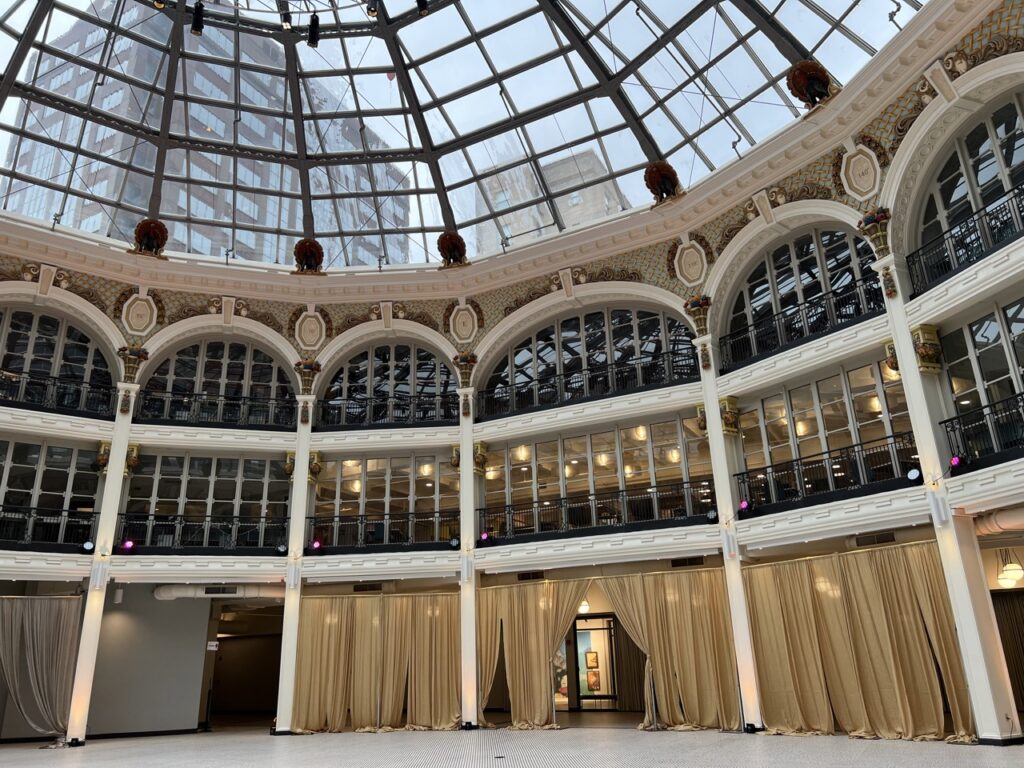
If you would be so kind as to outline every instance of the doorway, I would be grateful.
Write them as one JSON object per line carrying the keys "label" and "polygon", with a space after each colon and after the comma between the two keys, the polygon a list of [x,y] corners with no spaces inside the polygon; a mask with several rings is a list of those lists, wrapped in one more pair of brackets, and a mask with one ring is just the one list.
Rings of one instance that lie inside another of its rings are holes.
{"label": "doorway", "polygon": [[207,663],[204,675],[206,697],[202,707],[205,717],[201,718],[209,728],[244,727],[271,728],[276,714],[284,607],[278,604],[248,605],[214,605],[212,610],[207,646]]}

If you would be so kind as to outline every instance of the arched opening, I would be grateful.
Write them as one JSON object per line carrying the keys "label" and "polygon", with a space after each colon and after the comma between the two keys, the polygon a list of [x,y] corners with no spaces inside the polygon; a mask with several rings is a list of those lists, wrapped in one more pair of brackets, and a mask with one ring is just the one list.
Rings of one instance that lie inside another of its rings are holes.
{"label": "arched opening", "polygon": [[615,307],[600,307],[559,317],[508,348],[491,369],[479,397],[478,416],[483,419],[501,417],[516,413],[699,379],[699,369],[689,327],[679,318],[663,311]]}
{"label": "arched opening", "polygon": [[139,395],[138,420],[162,423],[210,424],[241,427],[288,428],[294,425],[296,412],[295,394],[289,370],[272,355],[254,344],[243,340],[204,340],[182,347],[153,368]]}
{"label": "arched opening", "polygon": [[748,273],[731,302],[727,333],[720,339],[723,369],[728,370],[770,355],[884,311],[884,302],[877,275],[869,265],[876,259],[869,244],[846,227],[836,224],[817,227],[788,235],[786,239],[763,251]]}

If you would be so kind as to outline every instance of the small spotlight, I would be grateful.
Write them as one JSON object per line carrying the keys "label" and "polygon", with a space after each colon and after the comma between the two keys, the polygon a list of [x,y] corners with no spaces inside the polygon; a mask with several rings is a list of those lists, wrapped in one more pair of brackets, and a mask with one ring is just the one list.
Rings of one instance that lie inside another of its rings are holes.
{"label": "small spotlight", "polygon": [[367,0],[366,7],[366,12],[368,16],[375,18],[378,14],[378,5],[377,0]]}
{"label": "small spotlight", "polygon": [[285,544],[280,544],[275,548],[276,554],[282,556],[286,556],[288,553],[288,546]]}
{"label": "small spotlight", "polygon": [[124,553],[129,553],[133,550],[135,546],[134,541],[130,539],[125,539],[121,544],[121,548]]}
{"label": "small spotlight", "polygon": [[201,0],[194,5],[191,27],[191,34],[198,36],[202,35],[204,27],[204,6]]}
{"label": "small spotlight", "polygon": [[95,549],[95,544],[91,541],[87,541],[82,543],[80,547],[82,552],[85,554],[92,554]]}
{"label": "small spotlight", "polygon": [[718,520],[718,515],[716,510],[709,510],[706,515],[707,520],[710,522],[714,522]]}
{"label": "small spotlight", "polygon": [[957,455],[953,455],[950,460],[950,465],[952,468],[956,468],[960,466],[962,462],[962,458]]}
{"label": "small spotlight", "polygon": [[419,16],[425,16],[429,14],[428,0],[417,0],[417,6],[419,10]]}
{"label": "small spotlight", "polygon": [[455,550],[459,549],[461,543],[459,537],[455,536],[450,539],[449,544],[451,549]]}
{"label": "small spotlight", "polygon": [[319,41],[319,17],[315,12],[311,17],[309,22],[307,42],[308,46],[312,48],[317,48]]}
{"label": "small spotlight", "polygon": [[747,511],[750,507],[750,502],[746,499],[742,499],[739,505],[739,511]]}
{"label": "small spotlight", "polygon": [[162,10],[166,8],[166,3],[162,0],[153,0],[153,4],[154,8],[158,10]]}
{"label": "small spotlight", "polygon": [[912,482],[916,482],[920,480],[922,476],[921,470],[916,467],[909,469],[906,475],[907,479]]}
{"label": "small spotlight", "polygon": [[480,540],[483,541],[487,541],[489,537],[489,532],[485,531],[480,534]]}
{"label": "small spotlight", "polygon": [[290,12],[286,11],[281,13],[281,22],[283,30],[287,31],[292,29],[292,18]]}

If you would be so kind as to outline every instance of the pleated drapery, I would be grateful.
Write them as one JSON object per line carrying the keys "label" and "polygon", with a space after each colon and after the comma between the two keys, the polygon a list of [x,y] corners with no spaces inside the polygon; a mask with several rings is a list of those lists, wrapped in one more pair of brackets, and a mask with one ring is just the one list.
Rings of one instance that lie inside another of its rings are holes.
{"label": "pleated drapery", "polygon": [[81,598],[71,597],[0,597],[0,672],[18,711],[33,730],[46,735],[59,735],[67,732],[80,623]]}
{"label": "pleated drapery", "polygon": [[[770,731],[780,733],[833,733],[838,729],[852,736],[970,741],[974,735],[964,671],[936,544],[928,542],[744,568],[744,573],[764,721]],[[952,724],[951,734],[946,727],[943,693]]]}
{"label": "pleated drapery", "polygon": [[1014,589],[991,592],[994,609],[998,624],[1008,668],[1015,700],[1019,709],[1024,707],[1024,634],[1021,629],[1024,625],[1024,590]]}
{"label": "pleated drapery", "polygon": [[652,727],[655,721],[655,709],[650,637],[647,622],[646,600],[643,581],[640,576],[605,577],[598,582],[612,606],[617,619],[634,643],[647,656],[644,671],[644,719],[639,727],[645,729]]}
{"label": "pleated drapery", "polygon": [[457,594],[312,597],[302,598],[295,686],[295,705],[292,729],[298,731],[378,731],[405,727],[447,729],[456,727],[460,720],[459,687],[459,611]]}
{"label": "pleated drapery", "polygon": [[478,693],[478,723],[485,728],[491,726],[484,716],[484,711],[490,695],[498,665],[501,642],[501,620],[506,611],[507,589],[478,589],[477,615]]}

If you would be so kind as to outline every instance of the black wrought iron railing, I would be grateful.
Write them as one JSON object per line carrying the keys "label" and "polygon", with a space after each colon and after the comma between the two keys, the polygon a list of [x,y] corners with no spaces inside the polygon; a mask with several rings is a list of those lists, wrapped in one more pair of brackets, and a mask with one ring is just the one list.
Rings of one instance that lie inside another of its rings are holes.
{"label": "black wrought iron railing", "polygon": [[117,542],[121,552],[138,552],[186,549],[232,551],[242,554],[255,549],[274,548],[287,542],[287,516],[248,517],[206,514],[181,514],[169,515],[138,513],[121,513],[118,518]]}
{"label": "black wrought iron railing", "polygon": [[836,498],[860,495],[903,487],[914,482],[907,474],[918,465],[913,434],[907,432],[826,452],[736,474],[740,500],[740,518],[780,511],[788,508],[820,503]]}
{"label": "black wrought iron railing", "polygon": [[439,512],[373,516],[366,515],[310,516],[307,522],[307,545],[315,550],[339,547],[346,548],[368,548],[392,546],[398,548],[416,545],[439,545],[450,546],[452,539],[459,537],[459,511],[443,511]]}
{"label": "black wrought iron railing", "polygon": [[92,509],[85,510],[49,509],[3,505],[0,508],[0,547],[7,545],[15,545],[21,548],[28,548],[34,545],[80,545],[94,540],[97,513]]}
{"label": "black wrought iron railing", "polygon": [[947,279],[957,272],[981,260],[995,251],[1024,235],[1024,185],[1020,185],[924,245],[906,257],[914,296],[919,295]]}
{"label": "black wrought iron railing", "polygon": [[505,417],[517,413],[556,407],[576,402],[607,397],[630,392],[700,380],[700,369],[696,351],[691,345],[679,351],[603,365],[541,378],[535,381],[483,390],[477,394],[477,419],[484,420]]}
{"label": "black wrought iron railing", "polygon": [[399,396],[319,400],[317,424],[318,429],[354,429],[403,424],[457,424],[459,420],[459,404],[457,392],[430,396]]}
{"label": "black wrought iron railing", "polygon": [[113,419],[115,411],[116,388],[92,385],[85,382],[31,374],[0,371],[0,404],[42,410],[85,415],[103,419]]}
{"label": "black wrought iron railing", "polygon": [[955,473],[977,468],[1024,456],[1024,392],[986,406],[968,411],[941,423],[946,433],[952,459],[952,469]]}
{"label": "black wrought iron railing", "polygon": [[871,274],[839,289],[822,294],[794,307],[756,321],[745,328],[725,335],[720,340],[721,366],[723,371],[732,370],[814,338],[829,334],[841,328],[885,312],[884,298],[877,275]]}
{"label": "black wrought iron railing", "polygon": [[641,487],[539,501],[478,510],[481,537],[489,541],[539,535],[586,535],[601,529],[636,525],[640,527],[665,521],[709,522],[709,515],[717,521],[713,482],[708,478],[689,482],[651,487]]}
{"label": "black wrought iron railing", "polygon": [[200,426],[213,425],[232,428],[286,429],[294,427],[296,423],[297,403],[290,399],[263,399],[244,397],[228,397],[203,394],[181,394],[153,391],[141,391],[137,398],[136,419],[141,422],[193,425]]}

